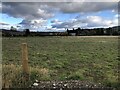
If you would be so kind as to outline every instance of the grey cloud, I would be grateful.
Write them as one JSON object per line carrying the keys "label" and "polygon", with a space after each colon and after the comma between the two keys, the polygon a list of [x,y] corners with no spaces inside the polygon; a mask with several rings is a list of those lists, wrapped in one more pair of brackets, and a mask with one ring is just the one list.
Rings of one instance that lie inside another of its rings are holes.
{"label": "grey cloud", "polygon": [[[2,6],[2,13],[5,13],[9,15],[17,18],[18,17],[30,19],[35,18],[44,18],[46,19],[54,16],[54,13],[59,11],[65,13],[81,13],[92,12],[96,12],[106,10],[111,10],[115,9],[114,10],[118,9],[118,3],[116,2],[68,2],[70,3],[66,2],[67,3],[63,2],[35,2],[37,3],[33,2],[28,2],[24,3],[18,2],[10,2],[8,3],[3,3]],[[41,12],[38,13],[38,10],[39,8]]]}
{"label": "grey cloud", "polygon": [[0,21],[0,25],[11,25],[6,23],[1,22]]}
{"label": "grey cloud", "polygon": [[[19,3],[15,2],[10,2],[12,3],[3,3],[2,6],[2,13],[9,14],[7,15],[12,16],[18,18],[33,19],[38,18],[42,18],[46,19],[51,17],[54,16],[53,13],[52,13],[47,10],[46,11],[46,7],[44,8],[43,9],[42,3],[35,3],[31,2],[33,3],[29,2],[24,3],[18,2]],[[42,12],[39,12],[40,9]]]}
{"label": "grey cloud", "polygon": [[27,20],[24,20],[18,24],[25,25],[34,25],[30,23],[32,22],[28,20]]}
{"label": "grey cloud", "polygon": [[72,2],[66,3],[60,2],[62,3],[56,3],[48,4],[55,8],[58,8],[58,10],[64,13],[81,13],[92,12],[96,12],[106,10],[113,10],[114,8],[114,10],[118,9],[118,3],[116,2]]}
{"label": "grey cloud", "polygon": [[107,10],[117,10],[118,8],[118,3],[116,2],[72,2],[66,3],[60,2],[62,3],[56,3],[50,4],[54,7],[59,9],[58,10],[64,13],[82,13],[97,12]]}

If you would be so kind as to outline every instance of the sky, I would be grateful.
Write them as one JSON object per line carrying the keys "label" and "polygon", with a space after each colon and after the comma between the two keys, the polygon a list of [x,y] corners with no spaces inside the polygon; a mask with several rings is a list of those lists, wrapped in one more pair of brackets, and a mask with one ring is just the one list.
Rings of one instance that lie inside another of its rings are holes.
{"label": "sky", "polygon": [[0,5],[0,9],[2,9],[2,11],[0,13],[0,27],[6,29],[10,29],[11,26],[13,26],[19,30],[28,29],[30,29],[30,31],[64,31],[67,29],[71,29],[80,27],[81,28],[106,28],[116,26],[118,25],[118,2],[74,2],[70,1],[72,2],[2,2]]}

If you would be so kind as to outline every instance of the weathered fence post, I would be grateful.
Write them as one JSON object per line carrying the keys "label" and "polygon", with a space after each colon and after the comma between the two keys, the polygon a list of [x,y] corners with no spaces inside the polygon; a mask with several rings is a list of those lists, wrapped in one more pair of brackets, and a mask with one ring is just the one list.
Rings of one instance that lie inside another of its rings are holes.
{"label": "weathered fence post", "polygon": [[29,71],[28,60],[28,56],[27,43],[22,43],[22,64],[24,77],[27,81],[29,78]]}

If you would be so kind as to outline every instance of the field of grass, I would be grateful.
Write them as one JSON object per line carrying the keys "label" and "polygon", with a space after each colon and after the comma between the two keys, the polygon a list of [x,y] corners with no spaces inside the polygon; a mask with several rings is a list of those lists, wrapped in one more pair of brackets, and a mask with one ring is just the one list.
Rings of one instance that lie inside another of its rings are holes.
{"label": "field of grass", "polygon": [[108,86],[114,86],[112,87],[118,86],[118,80],[117,82],[118,76],[118,62],[119,64],[118,55],[118,37],[94,37],[66,36],[60,37],[62,36],[55,36],[51,37],[47,36],[49,37],[3,37],[2,40],[2,51],[3,79],[3,87],[20,87],[21,83],[22,83],[21,76],[22,72],[21,61],[21,43],[27,42],[28,46],[29,57],[30,75],[30,83],[33,83],[35,79],[36,80],[76,80],[89,81],[99,83],[101,83]]}

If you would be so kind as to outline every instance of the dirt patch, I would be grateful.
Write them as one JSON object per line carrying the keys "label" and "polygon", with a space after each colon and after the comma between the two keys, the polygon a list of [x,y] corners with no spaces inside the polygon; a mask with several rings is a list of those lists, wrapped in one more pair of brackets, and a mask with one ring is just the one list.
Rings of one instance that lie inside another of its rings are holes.
{"label": "dirt patch", "polygon": [[75,89],[84,90],[82,89],[87,90],[88,90],[89,87],[89,90],[94,90],[92,89],[97,90],[113,90],[113,88],[109,87],[105,87],[102,85],[101,84],[101,83],[96,84],[91,82],[85,81],[74,80],[70,80],[68,81],[36,81],[31,87],[32,89],[37,88],[37,89],[48,88],[54,90],[52,89],[62,90],[66,88],[69,89],[73,89],[71,90]]}

